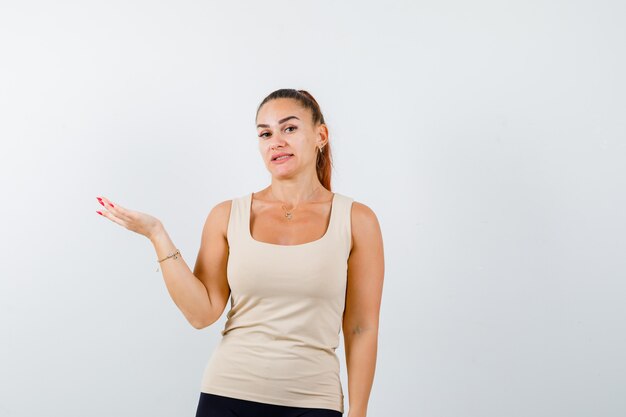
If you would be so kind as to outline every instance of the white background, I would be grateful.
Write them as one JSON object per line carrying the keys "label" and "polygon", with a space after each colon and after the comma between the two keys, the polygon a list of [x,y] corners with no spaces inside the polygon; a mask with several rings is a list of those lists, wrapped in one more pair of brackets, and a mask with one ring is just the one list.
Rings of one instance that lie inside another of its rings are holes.
{"label": "white background", "polygon": [[[386,266],[377,368],[367,416],[482,417],[622,416],[626,414],[626,332],[626,256],[626,81],[626,6],[621,1],[232,1],[158,1],[56,2],[2,0],[0,7],[0,237],[0,416],[194,416],[203,369],[220,337],[225,317],[201,332],[190,326],[168,295],[150,241],[99,216],[96,195],[159,218],[192,269],[206,216],[215,203],[264,188],[271,180],[258,152],[254,120],[256,108],[265,95],[278,88],[306,89],[316,97],[327,120],[334,157],[333,189],[373,208],[379,219],[384,237]],[[341,345],[342,377],[348,407],[344,351]]]}

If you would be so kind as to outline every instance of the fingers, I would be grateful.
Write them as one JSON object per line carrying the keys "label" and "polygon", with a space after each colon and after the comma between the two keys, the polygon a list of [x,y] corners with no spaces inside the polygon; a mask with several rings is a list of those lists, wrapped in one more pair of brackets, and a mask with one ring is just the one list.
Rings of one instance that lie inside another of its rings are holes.
{"label": "fingers", "polygon": [[127,219],[124,215],[124,209],[117,204],[113,203],[105,197],[97,197],[97,199],[102,206],[108,210],[100,211],[101,215],[118,224],[126,228],[127,228]]}
{"label": "fingers", "polygon": [[148,237],[153,229],[159,225],[159,220],[149,214],[127,209],[115,203],[104,197],[96,197],[99,203],[107,209],[97,213],[103,216],[127,229]]}
{"label": "fingers", "polygon": [[108,211],[105,210],[100,212],[102,216],[103,216],[120,225],[126,228],[127,228],[126,223],[121,219],[117,217],[109,211]]}
{"label": "fingers", "polygon": [[110,200],[105,197],[97,197],[97,199],[100,203],[102,205],[109,210],[116,207]]}
{"label": "fingers", "polygon": [[129,220],[128,211],[116,203],[112,203],[110,200],[105,197],[97,197],[98,201],[111,213],[116,217],[123,220],[127,221]]}

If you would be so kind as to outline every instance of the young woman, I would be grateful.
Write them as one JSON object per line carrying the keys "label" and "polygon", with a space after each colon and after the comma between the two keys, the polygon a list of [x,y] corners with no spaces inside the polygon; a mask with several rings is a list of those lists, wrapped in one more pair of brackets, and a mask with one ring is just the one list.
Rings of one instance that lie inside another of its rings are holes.
{"label": "young woman", "polygon": [[189,268],[159,220],[147,214],[121,207],[104,197],[98,199],[107,210],[100,214],[128,229],[146,236],[153,243],[168,291],[190,324],[201,330],[220,318],[230,297],[231,305],[220,343],[209,360],[203,375],[196,417],[220,416],[257,417],[303,417],[342,416],[344,412],[344,392],[340,382],[339,361],[335,351],[339,343],[339,332],[343,329],[348,379],[349,417],[365,417],[375,371],[384,270],[383,241],[377,217],[369,207],[331,189],[331,156],[328,130],[318,102],[305,90],[279,89],[267,96],[258,107],[256,117],[259,151],[271,176],[271,184],[264,189],[218,203],[208,214],[202,233],[201,244],[193,272]]}

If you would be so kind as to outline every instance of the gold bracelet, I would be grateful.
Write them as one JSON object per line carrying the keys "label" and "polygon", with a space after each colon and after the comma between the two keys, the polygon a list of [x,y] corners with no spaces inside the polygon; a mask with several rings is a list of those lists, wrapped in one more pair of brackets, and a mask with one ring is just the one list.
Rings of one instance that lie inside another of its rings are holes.
{"label": "gold bracelet", "polygon": [[[158,263],[160,263],[167,259],[171,258],[178,259],[178,256],[176,255],[180,255],[180,253],[178,249],[175,249],[177,250],[164,258],[160,260],[157,259]],[[159,270],[158,266],[156,272],[160,271]]]}

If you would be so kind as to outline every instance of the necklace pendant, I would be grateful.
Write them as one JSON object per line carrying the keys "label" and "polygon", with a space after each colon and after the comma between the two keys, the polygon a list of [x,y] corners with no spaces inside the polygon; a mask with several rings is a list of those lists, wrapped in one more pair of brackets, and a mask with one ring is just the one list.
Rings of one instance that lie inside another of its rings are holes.
{"label": "necklace pendant", "polygon": [[286,211],[285,216],[288,220],[291,220],[292,217],[292,213],[288,212],[287,213]]}

